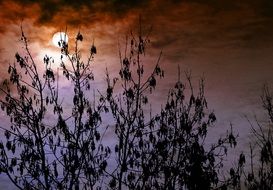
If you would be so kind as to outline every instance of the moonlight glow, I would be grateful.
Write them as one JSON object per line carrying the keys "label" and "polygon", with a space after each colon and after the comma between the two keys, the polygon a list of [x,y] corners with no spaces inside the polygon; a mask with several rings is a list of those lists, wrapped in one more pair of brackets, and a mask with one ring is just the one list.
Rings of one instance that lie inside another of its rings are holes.
{"label": "moonlight glow", "polygon": [[59,42],[63,42],[68,43],[68,35],[66,33],[62,32],[58,32],[54,34],[52,40],[52,41],[54,45],[54,46],[59,47],[60,47],[59,44]]}

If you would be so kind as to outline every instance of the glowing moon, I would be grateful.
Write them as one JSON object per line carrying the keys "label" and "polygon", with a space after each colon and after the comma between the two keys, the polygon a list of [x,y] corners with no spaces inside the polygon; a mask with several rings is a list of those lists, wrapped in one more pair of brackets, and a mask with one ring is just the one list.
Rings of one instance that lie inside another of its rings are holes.
{"label": "glowing moon", "polygon": [[54,45],[55,46],[60,48],[59,42],[63,42],[68,43],[68,35],[66,33],[62,32],[58,32],[53,35],[52,41]]}

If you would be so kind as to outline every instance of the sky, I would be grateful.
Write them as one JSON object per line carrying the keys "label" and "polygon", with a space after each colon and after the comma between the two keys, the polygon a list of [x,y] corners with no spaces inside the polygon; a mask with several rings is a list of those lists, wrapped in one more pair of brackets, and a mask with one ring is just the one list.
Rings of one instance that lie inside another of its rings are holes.
{"label": "sky", "polygon": [[[250,126],[245,117],[254,118],[255,115],[259,121],[264,122],[268,121],[262,107],[260,98],[263,86],[266,82],[273,88],[273,0],[239,0],[235,1],[225,0],[145,0],[135,1],[117,0],[84,0],[80,1],[66,0],[46,0],[42,1],[24,0],[0,0],[0,81],[7,77],[7,68],[9,64],[14,62],[14,54],[21,51],[22,46],[19,41],[20,35],[20,26],[21,24],[30,42],[30,47],[35,59],[42,64],[42,59],[45,54],[52,56],[58,61],[59,49],[52,44],[52,36],[57,32],[66,29],[71,42],[79,30],[84,36],[82,47],[83,56],[89,49],[90,45],[94,42],[98,50],[93,67],[95,72],[95,80],[101,85],[104,81],[105,68],[108,67],[112,76],[116,76],[119,67],[118,52],[118,44],[124,43],[125,36],[132,30],[136,32],[140,16],[144,30],[152,27],[150,46],[147,53],[147,68],[152,68],[161,50],[163,54],[161,64],[165,71],[165,79],[161,80],[153,99],[158,105],[165,101],[168,90],[175,82],[177,78],[177,66],[179,65],[182,71],[191,70],[194,82],[204,75],[209,109],[214,111],[217,117],[217,123],[213,132],[211,139],[225,133],[231,122],[235,131],[239,133],[241,142],[234,155],[246,148],[251,140]],[[68,88],[69,84],[65,82],[62,87],[64,95]]]}

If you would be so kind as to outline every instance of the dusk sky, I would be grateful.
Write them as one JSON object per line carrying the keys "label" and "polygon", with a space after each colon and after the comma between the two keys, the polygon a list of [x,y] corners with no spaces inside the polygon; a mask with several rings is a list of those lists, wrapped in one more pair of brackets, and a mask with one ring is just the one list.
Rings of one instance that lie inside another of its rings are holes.
{"label": "dusk sky", "polygon": [[[66,30],[71,43],[79,30],[84,35],[84,41],[81,47],[83,52],[87,52],[93,41],[97,47],[98,53],[95,57],[94,69],[95,79],[99,85],[103,85],[105,81],[105,68],[108,67],[112,76],[118,76],[117,71],[119,67],[118,52],[118,45],[123,43],[126,35],[132,30],[137,30],[138,23],[140,14],[145,29],[152,25],[151,44],[147,52],[147,68],[151,68],[156,61],[161,49],[164,55],[161,62],[166,74],[165,79],[160,81],[153,99],[160,106],[166,99],[166,94],[177,78],[177,66],[180,65],[181,70],[191,70],[195,83],[200,77],[205,76],[206,93],[210,111],[214,110],[217,117],[217,122],[211,138],[224,134],[229,127],[229,123],[233,124],[234,130],[240,134],[241,143],[236,151],[240,152],[245,149],[250,141],[250,126],[245,117],[254,118],[254,114],[260,122],[267,122],[266,114],[263,110],[260,98],[263,86],[266,82],[273,88],[273,0],[241,0],[237,1],[225,0],[149,0],[132,1],[120,0],[84,0],[80,1],[66,0],[45,0],[36,2],[32,0],[0,0],[0,81],[7,77],[7,69],[9,64],[15,62],[14,54],[23,46],[19,43],[21,23],[30,43],[31,51],[36,61],[43,66],[42,59],[45,54],[53,56],[58,65],[59,49],[53,45],[52,40],[54,33]],[[68,89],[69,83],[61,85],[64,91]],[[0,189],[9,185],[0,183]],[[0,116],[3,120],[3,112]],[[231,162],[238,158],[234,157]],[[6,121],[0,124],[5,125]]]}

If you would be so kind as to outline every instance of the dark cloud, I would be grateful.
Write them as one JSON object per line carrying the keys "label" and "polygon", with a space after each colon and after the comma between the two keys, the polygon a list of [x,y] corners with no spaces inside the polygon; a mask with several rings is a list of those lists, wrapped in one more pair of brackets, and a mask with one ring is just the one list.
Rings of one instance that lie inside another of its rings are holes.
{"label": "dark cloud", "polygon": [[261,10],[261,14],[265,15],[263,16],[273,17],[273,1],[271,0],[263,0],[262,3]]}
{"label": "dark cloud", "polygon": [[[41,1],[29,0],[9,0],[3,1],[0,0],[0,9],[2,9],[0,15],[1,19],[0,24],[0,33],[4,31],[3,25],[10,23],[17,23],[23,19],[32,19],[36,25],[48,25],[53,26],[60,25],[63,27],[66,25],[77,26],[75,27],[84,26],[89,26],[101,21],[114,22],[121,18],[126,18],[130,14],[142,15],[151,20],[156,16],[161,16],[161,14],[172,15],[172,11],[177,11],[177,9],[183,5],[191,5],[190,15],[195,14],[196,10],[198,12],[200,7],[205,10],[209,9],[210,11],[206,13],[205,17],[212,16],[217,16],[221,12],[239,10],[243,6],[253,9],[259,16],[268,17],[273,17],[273,0],[262,0],[258,1],[254,0],[243,0],[239,1],[221,0],[172,0],[168,1],[160,0],[94,0],[81,0],[77,1],[73,0],[45,0]],[[188,15],[179,16],[172,18],[177,20],[182,19]],[[245,19],[243,13],[239,19]]]}
{"label": "dark cloud", "polygon": [[[70,10],[77,12],[81,15],[82,9],[88,9],[90,13],[94,14],[95,13],[99,14],[100,13],[109,14],[114,17],[118,17],[125,16],[130,10],[138,8],[150,1],[138,0],[129,1],[127,0],[92,0],[94,1],[86,0],[82,0],[78,1],[72,0],[45,0],[41,1],[27,0],[12,0],[4,2],[14,2],[21,6],[21,15],[16,14],[21,17],[27,16],[24,14],[24,7],[36,5],[39,7],[40,13],[35,19],[36,24],[47,24],[51,23],[55,16],[61,14],[65,11]],[[82,17],[72,18],[73,21],[71,22],[72,24],[77,22],[81,24]],[[68,22],[71,18],[66,18],[62,18]]]}

